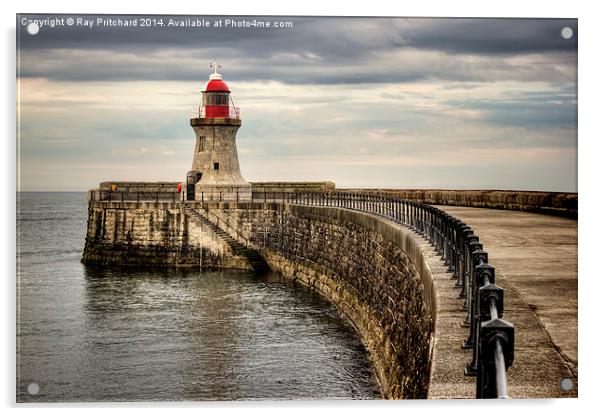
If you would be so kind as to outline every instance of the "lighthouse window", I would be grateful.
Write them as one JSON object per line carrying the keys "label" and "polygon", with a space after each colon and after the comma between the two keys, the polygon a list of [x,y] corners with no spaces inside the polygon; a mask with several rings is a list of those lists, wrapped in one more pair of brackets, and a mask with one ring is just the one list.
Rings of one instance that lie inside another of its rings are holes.
{"label": "lighthouse window", "polygon": [[203,96],[203,101],[204,105],[208,106],[221,105],[228,105],[228,94],[226,93],[205,93]]}
{"label": "lighthouse window", "polygon": [[205,150],[206,142],[206,137],[204,136],[200,136],[199,139],[198,147],[197,151],[200,151],[198,152]]}
{"label": "lighthouse window", "polygon": [[214,165],[214,170],[219,170],[219,163],[215,162],[214,161],[213,167]]}

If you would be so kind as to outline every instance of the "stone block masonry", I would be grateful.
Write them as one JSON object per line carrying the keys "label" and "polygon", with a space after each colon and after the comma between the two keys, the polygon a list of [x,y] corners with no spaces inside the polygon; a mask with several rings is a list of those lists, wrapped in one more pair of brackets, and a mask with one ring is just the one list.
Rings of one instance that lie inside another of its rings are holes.
{"label": "stone block masonry", "polygon": [[[411,232],[400,232],[399,228],[369,214],[331,208],[272,203],[212,203],[208,208],[220,218],[224,229],[234,236],[239,233],[264,255],[270,266],[285,276],[310,286],[334,303],[356,328],[368,349],[386,398],[427,398],[431,365],[435,297],[430,272],[423,258],[421,249]],[[88,264],[175,267],[203,266],[250,268],[245,259],[235,256],[224,241],[210,229],[191,222],[179,203],[120,202],[90,201],[86,244],[82,261]]]}
{"label": "stone block masonry", "polygon": [[192,267],[226,267],[251,269],[245,258],[234,255],[227,243],[208,227],[195,223],[182,213],[181,204],[168,202],[125,202],[89,201],[86,242],[82,260],[85,264],[127,266]]}
{"label": "stone block masonry", "polygon": [[321,207],[268,203],[231,206],[223,204],[215,211],[261,250],[271,267],[286,276],[310,286],[334,303],[355,326],[365,343],[375,366],[384,396],[388,398],[426,398],[429,384],[432,345],[434,293],[430,273],[423,261],[421,251],[414,238],[376,217],[352,211]]}

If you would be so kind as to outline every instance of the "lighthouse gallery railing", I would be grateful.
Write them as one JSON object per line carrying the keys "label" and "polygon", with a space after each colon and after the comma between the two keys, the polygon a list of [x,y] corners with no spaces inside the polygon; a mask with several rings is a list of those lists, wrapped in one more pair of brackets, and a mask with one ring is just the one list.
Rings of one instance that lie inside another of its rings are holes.
{"label": "lighthouse gallery railing", "polygon": [[472,359],[463,372],[467,376],[476,376],[476,398],[508,398],[506,373],[514,358],[514,327],[510,322],[503,320],[504,290],[495,284],[495,268],[488,263],[488,253],[484,251],[478,237],[468,225],[438,208],[424,203],[402,199],[390,194],[358,191],[350,192],[341,191],[319,192],[270,192],[253,190],[252,196],[253,202],[278,202],[305,205],[336,207],[366,212],[377,215],[406,226],[423,236],[435,247],[455,281],[454,287],[459,289],[458,298],[464,299],[463,308],[468,312],[462,326],[469,327],[469,334],[461,348],[472,349]]}

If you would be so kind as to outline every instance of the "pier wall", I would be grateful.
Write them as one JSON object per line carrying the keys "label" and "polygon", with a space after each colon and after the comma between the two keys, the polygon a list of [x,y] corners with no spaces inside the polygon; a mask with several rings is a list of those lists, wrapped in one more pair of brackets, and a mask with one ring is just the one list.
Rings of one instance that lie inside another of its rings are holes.
{"label": "pier wall", "polygon": [[234,254],[226,242],[221,239],[211,228],[194,222],[182,213],[180,204],[169,202],[143,202],[89,201],[86,241],[82,261],[87,264],[143,267],[147,266],[170,267],[206,267],[251,269],[246,260]]}
{"label": "pier wall", "polygon": [[352,192],[356,191],[380,193],[434,205],[446,205],[511,210],[522,211],[573,218],[578,218],[578,194],[566,192],[524,191],[500,190],[452,190],[430,189],[338,189],[344,192]]}
{"label": "pier wall", "polygon": [[[271,268],[289,278],[313,288],[336,305],[344,316],[352,322],[369,350],[385,398],[426,398],[429,384],[435,309],[434,289],[430,273],[416,237],[373,215],[333,208],[272,203],[215,203],[208,206],[220,219],[223,228],[232,235],[240,234],[265,257]],[[90,201],[86,245],[82,261],[87,264],[178,267],[206,266],[248,268],[245,260],[234,256],[228,246],[208,228],[196,225],[182,213],[180,203],[171,203]]]}

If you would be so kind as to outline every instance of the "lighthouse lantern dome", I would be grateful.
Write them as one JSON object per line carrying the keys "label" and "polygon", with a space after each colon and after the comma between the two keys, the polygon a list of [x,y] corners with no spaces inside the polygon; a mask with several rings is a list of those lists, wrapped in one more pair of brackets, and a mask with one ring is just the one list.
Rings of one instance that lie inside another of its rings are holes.
{"label": "lighthouse lantern dome", "polygon": [[230,91],[228,85],[223,80],[222,74],[217,72],[218,65],[215,62],[210,65],[215,71],[209,75],[209,80],[206,84],[202,93],[203,100],[202,105],[202,113],[205,118],[226,118],[230,117]]}

